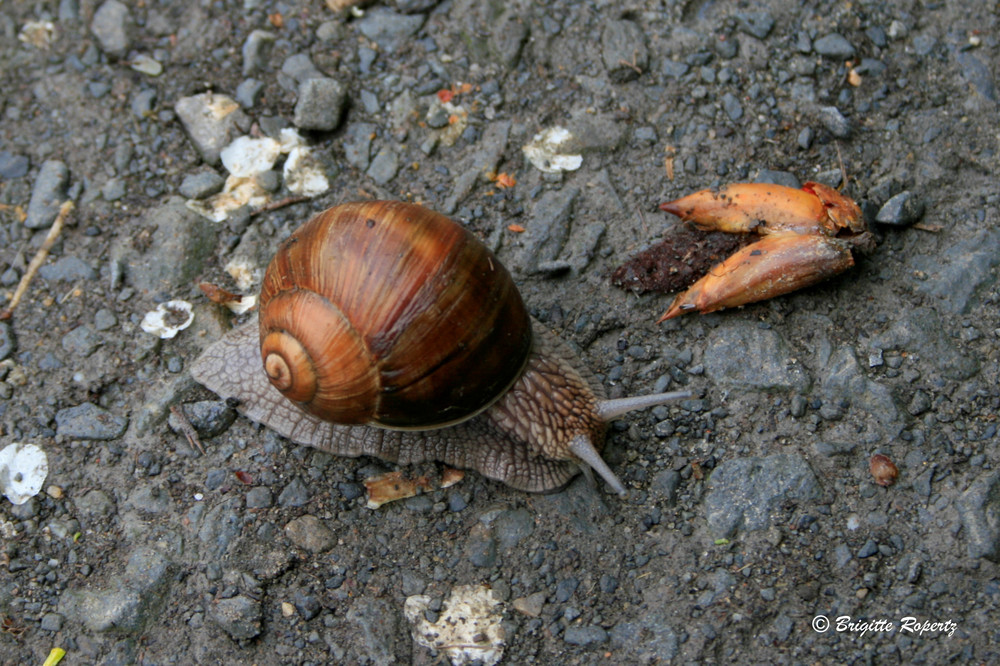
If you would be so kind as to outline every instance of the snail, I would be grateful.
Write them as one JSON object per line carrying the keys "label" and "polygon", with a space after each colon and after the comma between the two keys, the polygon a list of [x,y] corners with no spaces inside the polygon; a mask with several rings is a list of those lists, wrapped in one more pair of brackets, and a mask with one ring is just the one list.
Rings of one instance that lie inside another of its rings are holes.
{"label": "snail", "polygon": [[519,490],[542,492],[559,489],[578,473],[594,470],[621,496],[626,489],[600,456],[607,422],[624,413],[689,395],[686,391],[610,400],[573,351],[530,317],[508,271],[473,234],[443,215],[414,204],[386,201],[341,204],[318,214],[283,241],[264,274],[257,318],[237,327],[209,346],[190,368],[193,378],[222,397],[236,399],[242,413],[293,441],[341,456],[369,455],[402,464],[434,460],[459,468],[470,468]]}

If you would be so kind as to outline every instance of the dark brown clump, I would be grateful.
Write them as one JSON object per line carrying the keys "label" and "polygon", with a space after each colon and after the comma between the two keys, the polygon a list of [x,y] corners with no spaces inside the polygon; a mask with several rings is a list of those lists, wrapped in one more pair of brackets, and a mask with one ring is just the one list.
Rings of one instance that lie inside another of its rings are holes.
{"label": "dark brown clump", "polygon": [[641,293],[648,291],[670,293],[683,290],[705,275],[710,268],[758,237],[753,235],[734,235],[722,232],[703,232],[685,227],[678,227],[664,240],[632,257],[612,273],[612,283],[619,287]]}

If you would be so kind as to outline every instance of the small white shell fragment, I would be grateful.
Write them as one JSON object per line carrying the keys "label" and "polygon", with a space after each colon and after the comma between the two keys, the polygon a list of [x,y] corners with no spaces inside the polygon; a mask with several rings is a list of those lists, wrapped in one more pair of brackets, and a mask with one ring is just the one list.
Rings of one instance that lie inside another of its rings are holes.
{"label": "small white shell fragment", "polygon": [[404,604],[404,614],[413,627],[412,632],[415,641],[421,645],[445,653],[453,666],[475,663],[492,666],[498,663],[502,657],[506,638],[502,624],[503,610],[501,603],[494,598],[490,589],[482,585],[455,586],[449,598],[445,600],[437,622],[431,623],[426,620],[425,613],[432,601],[429,595],[416,595],[407,598]]}
{"label": "small white shell fragment", "polygon": [[259,208],[267,204],[270,200],[270,194],[262,187],[257,179],[258,173],[247,176],[230,175],[227,179],[223,191],[207,199],[186,201],[186,206],[210,220],[216,222],[221,222],[226,220],[231,212],[245,206],[253,208]]}
{"label": "small white shell fragment", "polygon": [[325,192],[331,187],[321,164],[312,156],[309,148],[298,146],[291,150],[284,165],[283,177],[287,189],[296,194],[313,197]]}
{"label": "small white shell fragment", "polygon": [[145,332],[156,335],[162,339],[172,339],[182,330],[188,327],[193,321],[194,317],[192,305],[188,302],[181,300],[174,300],[159,304],[157,309],[147,313],[140,325]]}
{"label": "small white shell fragment", "polygon": [[255,307],[257,300],[257,295],[245,295],[240,297],[240,300],[227,301],[226,306],[235,314],[243,314]]}
{"label": "small white shell fragment", "polygon": [[133,70],[155,77],[160,75],[163,70],[161,63],[149,55],[144,54],[140,54],[131,60],[130,66]]}
{"label": "small white shell fragment", "polygon": [[279,139],[282,153],[289,153],[296,147],[306,146],[306,140],[300,135],[296,129],[290,127],[281,129],[279,133]]}
{"label": "small white shell fragment", "polygon": [[268,137],[254,138],[242,135],[233,141],[221,151],[220,155],[223,165],[233,176],[248,177],[270,170],[274,165],[282,151],[282,145],[277,141]]}
{"label": "small white shell fragment", "polygon": [[206,107],[209,113],[214,120],[222,120],[235,111],[239,110],[240,106],[234,99],[225,95],[209,92],[210,98]]}
{"label": "small white shell fragment", "polygon": [[48,49],[51,44],[55,31],[54,24],[50,21],[28,21],[17,36],[19,40],[40,49]]}
{"label": "small white shell fragment", "polygon": [[20,443],[12,443],[0,451],[0,490],[14,505],[20,505],[40,492],[48,473],[47,457],[44,451],[34,444]]}
{"label": "small white shell fragment", "polygon": [[543,131],[535,135],[530,143],[524,146],[522,150],[529,161],[538,169],[547,173],[553,173],[578,170],[582,163],[582,156],[578,154],[566,154],[562,152],[564,145],[570,142],[574,137],[570,131],[560,126],[556,126]]}
{"label": "small white shell fragment", "polygon": [[[253,265],[246,258],[234,258],[228,262],[224,269],[234,280],[238,289],[243,292],[249,291],[254,284],[263,277],[258,268]],[[244,296],[244,300],[249,297]]]}
{"label": "small white shell fragment", "polygon": [[15,538],[18,534],[16,527],[13,522],[10,521],[0,520],[0,539],[6,540]]}

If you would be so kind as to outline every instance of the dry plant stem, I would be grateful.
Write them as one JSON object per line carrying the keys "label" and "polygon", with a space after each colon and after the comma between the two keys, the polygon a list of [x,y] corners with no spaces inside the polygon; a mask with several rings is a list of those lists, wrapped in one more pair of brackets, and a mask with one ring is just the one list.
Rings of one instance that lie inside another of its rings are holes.
{"label": "dry plant stem", "polygon": [[181,409],[177,405],[171,406],[171,412],[178,420],[179,426],[189,443],[196,448],[203,456],[207,455],[202,445],[195,429]]}
{"label": "dry plant stem", "polygon": [[23,297],[35,275],[47,257],[51,249],[61,232],[66,220],[74,205],[72,201],[66,201],[60,207],[59,212],[48,233],[43,243],[29,264],[16,289],[7,308],[0,313],[0,320],[10,319],[14,309]]}
{"label": "dry plant stem", "polygon": [[310,197],[302,195],[293,195],[277,201],[271,202],[249,213],[251,217],[255,216],[301,202],[310,200]]}

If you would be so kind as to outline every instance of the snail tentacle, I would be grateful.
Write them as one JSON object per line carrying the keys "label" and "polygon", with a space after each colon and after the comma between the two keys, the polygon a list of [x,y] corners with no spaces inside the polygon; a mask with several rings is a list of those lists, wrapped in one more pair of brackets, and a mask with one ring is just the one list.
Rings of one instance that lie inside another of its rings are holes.
{"label": "snail tentacle", "polygon": [[690,398],[693,394],[689,391],[677,391],[614,399],[598,400],[597,405],[597,413],[603,421],[610,421],[626,413],[633,411],[663,404],[674,400]]}

